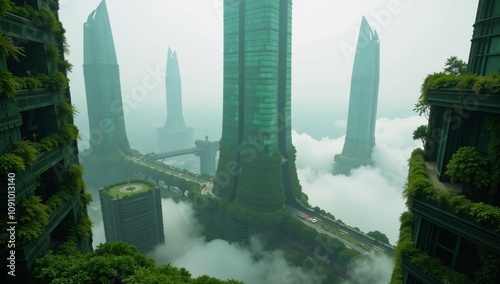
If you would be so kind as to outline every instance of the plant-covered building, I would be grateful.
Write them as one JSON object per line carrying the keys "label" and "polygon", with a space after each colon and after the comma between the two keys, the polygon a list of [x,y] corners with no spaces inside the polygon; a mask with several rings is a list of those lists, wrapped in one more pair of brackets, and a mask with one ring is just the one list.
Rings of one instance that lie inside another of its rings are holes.
{"label": "plant-covered building", "polygon": [[393,274],[392,283],[500,283],[500,75],[500,48],[496,43],[500,41],[500,2],[492,0],[480,0],[476,19],[467,69],[460,67],[456,60],[449,60],[445,72],[429,74],[422,87],[422,95],[417,105],[418,111],[427,113],[429,120],[425,150],[415,150],[410,158],[408,182],[405,194],[409,211],[402,214],[400,237],[396,253],[396,264]]}
{"label": "plant-covered building", "polygon": [[354,61],[351,82],[347,123],[346,136],[342,152],[343,153],[335,155],[333,173],[336,174],[344,174],[348,175],[352,169],[362,166],[371,165],[372,161],[371,156],[373,147],[375,146],[375,129],[378,99],[379,79],[379,61],[380,53],[379,40],[377,32],[371,29],[365,17],[363,17],[361,23]]}
{"label": "plant-covered building", "polygon": [[164,232],[160,190],[154,183],[144,180],[131,180],[133,181],[118,183],[99,189],[105,236],[107,242],[122,241],[137,246],[142,253],[147,253],[152,251],[154,247],[164,242]]}
{"label": "plant-covered building", "polygon": [[244,238],[248,231],[246,224],[257,223],[269,225],[281,223],[286,212],[284,202],[295,202],[295,197],[301,195],[295,167],[295,150],[292,144],[291,133],[291,39],[292,0],[275,0],[269,1],[250,0],[246,1],[224,1],[224,59],[223,92],[223,118],[222,137],[220,143],[220,156],[216,175],[214,192],[225,201],[224,211],[235,219],[225,218],[229,238]]}
{"label": "plant-covered building", "polygon": [[91,250],[91,227],[86,208],[91,196],[86,193],[82,177],[83,170],[79,163],[77,145],[78,130],[73,123],[75,110],[72,105],[66,74],[72,67],[64,58],[64,53],[68,52],[62,24],[58,19],[59,1],[51,0],[32,1],[0,1],[0,183],[0,193],[4,201],[0,206],[2,214],[1,251],[2,259],[0,260],[2,275],[8,281],[2,283],[31,283],[35,260],[50,250],[55,251],[63,250],[87,252]]}

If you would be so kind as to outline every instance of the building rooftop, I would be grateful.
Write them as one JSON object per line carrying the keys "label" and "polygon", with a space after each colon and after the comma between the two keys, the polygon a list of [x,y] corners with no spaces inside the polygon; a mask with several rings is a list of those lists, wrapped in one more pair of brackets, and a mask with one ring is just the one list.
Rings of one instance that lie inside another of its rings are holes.
{"label": "building rooftop", "polygon": [[125,182],[110,185],[102,189],[105,193],[112,198],[116,199],[120,199],[132,196],[133,195],[150,191],[156,188],[154,184],[147,181],[131,181]]}

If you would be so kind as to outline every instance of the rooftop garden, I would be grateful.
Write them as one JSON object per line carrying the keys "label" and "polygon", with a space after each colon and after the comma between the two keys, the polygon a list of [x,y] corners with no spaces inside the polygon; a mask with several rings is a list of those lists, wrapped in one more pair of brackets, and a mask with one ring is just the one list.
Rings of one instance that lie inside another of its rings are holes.
{"label": "rooftop garden", "polygon": [[[445,190],[439,189],[428,179],[425,162],[423,157],[424,153],[422,149],[416,149],[413,152],[409,161],[409,169],[408,182],[403,194],[407,200],[407,207],[411,209],[413,199],[418,197],[429,200],[453,210],[455,214],[465,214],[469,216],[478,223],[493,227],[498,233],[500,230],[500,208],[480,202],[474,202],[462,195],[457,194],[452,190]],[[406,258],[414,265],[418,267],[425,273],[433,276],[444,283],[472,283],[472,280],[448,267],[436,258],[431,256],[415,247],[415,243],[413,239],[413,229],[414,223],[411,211],[402,214],[399,240],[395,255],[395,268],[393,272],[391,283],[402,283],[402,268],[401,266],[402,258]],[[483,269],[478,274],[484,274],[484,269],[487,269],[485,261]]]}
{"label": "rooftop garden", "polygon": [[107,186],[102,189],[109,196],[113,198],[119,199],[132,196],[133,195],[144,193],[152,190],[156,188],[155,184],[149,181],[142,179],[136,179],[128,181],[114,184]]}
{"label": "rooftop garden", "polygon": [[455,56],[452,56],[446,61],[444,70],[440,72],[429,74],[425,79],[421,89],[421,95],[415,106],[414,110],[420,115],[425,114],[429,111],[428,95],[430,90],[435,89],[456,89],[457,93],[473,91],[477,95],[481,94],[496,95],[500,95],[500,73],[495,73],[484,76],[467,73],[467,64]]}

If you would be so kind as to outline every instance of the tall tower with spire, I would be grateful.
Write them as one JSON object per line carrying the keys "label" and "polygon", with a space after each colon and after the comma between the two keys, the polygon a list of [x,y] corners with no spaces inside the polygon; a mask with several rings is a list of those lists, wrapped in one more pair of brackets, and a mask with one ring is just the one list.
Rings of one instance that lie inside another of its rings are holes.
{"label": "tall tower with spire", "polygon": [[333,170],[334,174],[349,174],[350,170],[365,165],[371,165],[372,161],[371,157],[372,149],[375,145],[375,128],[377,109],[379,82],[379,39],[376,31],[371,29],[365,17],[363,17],[358,38],[351,81],[349,105],[347,124],[346,136],[343,149],[341,154],[335,155],[334,160],[335,161]]}
{"label": "tall tower with spire", "polygon": [[103,0],[94,11],[90,13],[84,26],[84,66],[83,64],[90,132],[90,154],[97,157],[103,157],[118,156],[124,153],[130,153],[130,148],[126,133],[124,119],[119,72],[119,67],[117,61],[112,33],[105,0]]}
{"label": "tall tower with spire", "polygon": [[[214,186],[215,193],[227,201],[226,212],[237,220],[246,223],[275,224],[281,222],[285,202],[293,202],[300,191],[295,164],[295,151],[291,139],[291,28],[292,0],[278,0],[264,1],[258,0],[224,1],[224,71],[223,94],[223,126],[220,144],[220,156]],[[235,219],[228,222],[235,225]]]}
{"label": "tall tower with spire", "polygon": [[187,127],[184,120],[183,114],[182,101],[181,80],[177,53],[169,48],[167,57],[166,78],[166,88],[167,116],[165,126],[158,129],[158,149],[162,152],[164,152],[194,147],[193,138],[193,128]]}

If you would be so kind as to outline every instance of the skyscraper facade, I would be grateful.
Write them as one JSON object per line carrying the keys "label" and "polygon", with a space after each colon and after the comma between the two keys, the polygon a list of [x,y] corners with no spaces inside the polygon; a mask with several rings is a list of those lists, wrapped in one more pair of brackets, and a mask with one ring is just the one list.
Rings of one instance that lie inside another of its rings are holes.
{"label": "skyscraper facade", "polygon": [[360,166],[372,164],[371,155],[372,149],[375,145],[375,128],[377,108],[379,81],[379,39],[377,33],[371,29],[365,17],[363,17],[358,38],[351,81],[349,105],[347,124],[346,136],[342,153],[334,156],[334,174],[349,174],[350,170]]}
{"label": "skyscraper facade", "polygon": [[[498,20],[500,16],[500,2],[495,0],[479,0],[468,63],[467,74],[459,75],[455,74],[433,73],[425,79],[419,103],[424,103],[429,108],[428,139],[424,150],[416,148],[409,161],[408,181],[403,195],[407,197],[408,212],[402,213],[400,233],[391,283],[500,283],[500,205],[500,102],[498,76],[500,59],[499,52],[500,28]],[[429,88],[429,82],[436,82],[438,77],[442,83]]]}
{"label": "skyscraper facade", "polygon": [[228,211],[242,212],[238,219],[243,220],[243,216],[283,212],[285,199],[293,201],[293,192],[300,191],[295,166],[295,151],[292,145],[291,134],[291,28],[292,0],[274,0],[270,1],[244,0],[244,1],[224,1],[224,60],[223,127],[220,145],[220,155],[215,182],[215,193],[231,202]]}
{"label": "skyscraper facade", "polygon": [[[40,283],[33,274],[36,260],[50,251],[57,253],[62,248],[85,252],[92,251],[91,227],[86,208],[90,200],[82,181],[82,169],[79,164],[77,142],[78,131],[73,120],[74,109],[71,103],[71,97],[66,76],[67,66],[64,56],[64,34],[61,23],[57,21],[58,17],[59,1],[8,1],[0,3],[0,36],[2,40],[0,56],[0,156],[0,193],[3,201],[0,205],[0,211],[3,212],[0,239],[0,270],[2,283]],[[41,15],[54,21],[55,26],[51,28],[44,24],[36,24],[31,15]]]}
{"label": "skyscraper facade", "polygon": [[147,253],[152,251],[154,247],[164,242],[164,233],[160,190],[154,183],[144,180],[134,180],[127,182],[123,182],[107,186],[99,190],[104,228],[105,236],[107,242],[122,241],[135,245],[143,253]]}
{"label": "skyscraper facade", "polygon": [[130,153],[130,148],[126,133],[120,83],[119,70],[109,18],[105,0],[103,0],[96,9],[88,16],[87,21],[84,25],[84,66],[83,64],[89,122],[90,134],[90,152],[95,156],[114,156],[121,153]]}
{"label": "skyscraper facade", "polygon": [[158,129],[158,149],[162,152],[171,151],[181,149],[191,148],[194,146],[193,141],[193,128],[187,127],[184,120],[183,113],[182,100],[181,79],[178,59],[176,51],[172,51],[169,47],[167,58],[166,76],[167,116],[165,126]]}

